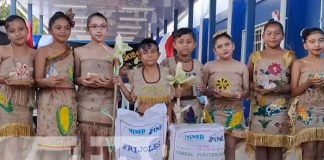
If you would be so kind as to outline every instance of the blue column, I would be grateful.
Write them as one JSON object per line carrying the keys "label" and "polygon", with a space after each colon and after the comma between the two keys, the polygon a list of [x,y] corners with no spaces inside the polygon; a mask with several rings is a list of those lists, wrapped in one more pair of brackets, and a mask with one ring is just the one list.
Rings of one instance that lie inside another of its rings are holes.
{"label": "blue column", "polygon": [[194,0],[189,0],[188,11],[188,28],[191,28],[192,30],[193,26],[193,19],[194,5]]}
{"label": "blue column", "polygon": [[158,40],[159,39],[159,35],[160,29],[161,28],[157,27],[156,32],[156,39]]}
{"label": "blue column", "polygon": [[164,34],[168,34],[167,33],[168,20],[166,20],[165,18],[164,23]]}
{"label": "blue column", "polygon": [[210,2],[209,14],[209,18],[208,37],[208,51],[207,49],[208,57],[208,61],[214,60],[215,58],[215,54],[213,50],[214,46],[213,41],[213,36],[215,33],[216,17],[216,4],[217,6],[216,0],[209,0]]}
{"label": "blue column", "polygon": [[242,36],[242,30],[244,30],[244,18],[242,18],[245,13],[245,9],[246,5],[245,4],[245,0],[232,0],[233,5],[232,3],[233,8],[232,9],[232,13],[231,26],[228,27],[231,27],[231,35],[235,45],[235,49],[233,54],[233,58],[237,60],[240,60],[241,56],[241,52]]}
{"label": "blue column", "polygon": [[253,51],[254,44],[254,40],[255,24],[255,4],[256,6],[255,0],[246,0],[246,7],[247,7],[246,11],[245,22],[246,38],[246,42],[245,55],[246,53],[245,61],[247,64],[248,59],[250,55]]}
{"label": "blue column", "polygon": [[43,33],[43,26],[44,28],[43,19],[43,15],[40,15],[39,18],[39,23],[40,23],[39,27],[39,31],[42,36]]}
{"label": "blue column", "polygon": [[10,15],[16,15],[16,0],[11,0],[10,9]]}
{"label": "blue column", "polygon": [[299,33],[305,26],[304,22],[305,18],[305,11],[304,7],[307,2],[307,0],[301,0],[297,2],[293,0],[287,0],[287,11],[286,15],[288,18],[286,22],[285,46],[285,48],[286,48],[290,50],[298,51],[300,52],[296,52],[296,57],[301,58],[307,55],[307,53],[303,47],[303,43]]}
{"label": "blue column", "polygon": [[176,8],[174,11],[174,17],[173,15],[174,23],[174,31],[178,29],[178,11]]}
{"label": "blue column", "polygon": [[27,13],[28,11],[28,21],[31,25],[32,23],[32,17],[33,19],[32,14],[32,4],[28,4]]}

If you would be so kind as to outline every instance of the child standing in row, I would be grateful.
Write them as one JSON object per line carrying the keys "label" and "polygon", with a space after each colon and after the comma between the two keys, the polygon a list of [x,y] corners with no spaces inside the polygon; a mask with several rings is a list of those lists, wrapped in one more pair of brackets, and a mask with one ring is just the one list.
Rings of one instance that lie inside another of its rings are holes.
{"label": "child standing in row", "polygon": [[49,45],[40,49],[36,57],[36,61],[35,66],[36,66],[35,77],[37,86],[40,88],[37,99],[38,103],[37,130],[37,136],[41,137],[39,144],[39,148],[43,151],[41,157],[45,160],[57,160],[55,159],[65,160],[69,159],[71,148],[75,147],[77,143],[77,137],[76,124],[77,112],[75,96],[74,76],[74,65],[73,50],[67,45],[67,41],[70,35],[72,23],[68,16],[61,12],[57,12],[49,19],[49,29],[50,33],[53,37],[53,42]]}
{"label": "child standing in row", "polygon": [[78,109],[78,116],[79,128],[81,133],[82,153],[83,160],[90,160],[92,155],[98,155],[102,156],[104,160],[108,160],[109,157],[108,148],[100,146],[92,146],[92,144],[97,144],[101,145],[106,143],[105,138],[96,138],[98,139],[90,138],[93,136],[102,137],[111,135],[112,119],[101,113],[101,109],[106,109],[112,116],[113,107],[118,107],[113,105],[113,90],[114,86],[112,82],[113,74],[113,64],[111,60],[114,50],[106,45],[104,41],[108,26],[106,17],[100,13],[94,13],[87,18],[87,31],[91,37],[91,42],[86,45],[75,50],[75,75],[77,79],[76,81],[79,86],[77,93]]}
{"label": "child standing in row", "polygon": [[203,68],[203,81],[207,88],[204,95],[208,96],[210,105],[205,108],[206,114],[205,121],[212,123],[216,122],[222,124],[225,128],[225,160],[235,160],[235,146],[238,138],[244,138],[244,123],[243,104],[242,100],[249,95],[249,75],[247,67],[244,64],[233,59],[232,56],[234,49],[234,44],[231,38],[226,32],[218,35],[213,38],[214,44],[214,51],[219,59],[206,63]]}
{"label": "child standing in row", "polygon": [[292,97],[295,97],[290,109],[290,115],[293,121],[294,130],[293,135],[293,143],[291,147],[302,147],[302,160],[315,160],[323,158],[324,140],[324,71],[324,59],[320,57],[324,50],[324,32],[319,28],[307,28],[302,31],[301,34],[304,44],[304,48],[308,51],[308,55],[305,58],[295,61],[292,68],[291,93]]}
{"label": "child standing in row", "polygon": [[180,119],[182,123],[201,123],[202,119],[202,107],[197,98],[198,95],[193,95],[193,87],[196,87],[203,92],[203,88],[202,83],[202,69],[203,65],[197,60],[192,58],[192,53],[195,48],[196,44],[194,34],[192,30],[188,28],[181,28],[175,31],[174,31],[172,35],[174,39],[173,45],[175,52],[175,57],[169,58],[163,61],[162,65],[168,67],[175,72],[176,67],[177,63],[182,63],[183,70],[186,72],[187,77],[193,76],[195,78],[181,85],[181,91],[182,89],[181,96],[180,107],[183,108],[188,105],[192,105],[187,111],[182,112]]}
{"label": "child standing in row", "polygon": [[[9,38],[11,42],[10,45],[0,46],[0,138],[0,144],[1,148],[4,147],[3,152],[5,157],[0,157],[0,159],[13,160],[22,160],[22,143],[19,142],[17,137],[24,136],[32,136],[32,108],[34,105],[35,92],[33,87],[34,67],[34,63],[36,52],[36,50],[32,49],[27,46],[27,38],[28,32],[25,20],[19,16],[11,15],[5,21],[5,27]],[[19,83],[10,83],[14,81],[19,82]],[[26,83],[20,83],[21,82],[28,82]],[[3,138],[9,138],[4,140]]]}
{"label": "child standing in row", "polygon": [[290,80],[290,73],[291,65],[295,58],[294,53],[290,51],[281,48],[280,44],[284,36],[283,28],[280,22],[269,20],[264,27],[264,32],[262,36],[267,47],[262,51],[253,53],[250,58],[248,65],[250,76],[250,90],[253,91],[252,98],[250,120],[250,133],[248,137],[248,143],[256,147],[255,154],[257,160],[282,160],[282,147],[286,146],[288,142],[286,137],[288,130],[286,121],[289,98],[290,86],[289,88]]}
{"label": "child standing in row", "polygon": [[157,61],[160,55],[159,49],[157,44],[154,40],[150,39],[144,39],[139,45],[138,49],[139,55],[139,59],[143,62],[143,67],[136,68],[129,73],[128,75],[131,86],[131,90],[130,93],[120,79],[116,79],[116,83],[120,86],[121,90],[127,99],[132,103],[136,103],[136,110],[140,115],[144,115],[145,111],[151,107],[156,104],[166,104],[163,106],[167,107],[168,114],[169,118],[169,122],[171,122],[172,116],[172,106],[171,101],[173,97],[173,87],[171,86],[167,77],[170,73],[169,69],[166,67],[160,66]]}

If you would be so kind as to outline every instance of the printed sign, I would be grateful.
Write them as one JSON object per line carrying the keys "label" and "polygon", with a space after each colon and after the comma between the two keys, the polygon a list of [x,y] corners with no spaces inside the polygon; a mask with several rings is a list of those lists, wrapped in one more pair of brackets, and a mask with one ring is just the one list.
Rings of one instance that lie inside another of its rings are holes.
{"label": "printed sign", "polygon": [[146,111],[143,117],[140,117],[136,112],[123,109],[119,109],[117,113],[115,132],[115,147],[116,155],[117,159],[148,160],[162,160],[164,153],[163,154],[166,137],[167,125],[166,107],[163,103],[152,107]]}
{"label": "printed sign", "polygon": [[224,127],[219,124],[213,123],[215,124],[178,124],[170,125],[169,129],[171,134],[170,151],[169,160],[198,160],[196,159],[203,160],[224,160],[224,148],[225,142],[224,131]]}

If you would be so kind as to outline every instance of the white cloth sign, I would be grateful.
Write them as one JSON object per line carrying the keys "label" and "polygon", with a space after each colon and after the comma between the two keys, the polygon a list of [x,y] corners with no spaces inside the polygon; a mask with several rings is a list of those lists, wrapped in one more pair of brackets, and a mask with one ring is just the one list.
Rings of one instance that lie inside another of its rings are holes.
{"label": "white cloth sign", "polygon": [[171,134],[170,141],[171,139],[170,145],[170,149],[169,160],[224,160],[224,148],[225,142],[224,131],[224,127],[216,123],[211,124],[174,124],[170,125],[169,129]]}
{"label": "white cloth sign", "polygon": [[115,132],[115,145],[116,159],[121,160],[125,159],[140,160],[163,160],[164,143],[165,144],[167,128],[167,109],[165,104],[157,104],[152,107],[146,111],[143,117],[141,117],[135,112],[124,109],[118,109],[117,113]]}

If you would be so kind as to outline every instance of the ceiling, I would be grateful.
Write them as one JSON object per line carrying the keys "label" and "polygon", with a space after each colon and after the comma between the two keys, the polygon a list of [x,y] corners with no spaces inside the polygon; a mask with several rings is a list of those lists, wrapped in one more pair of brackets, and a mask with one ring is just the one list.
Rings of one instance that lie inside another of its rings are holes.
{"label": "ceiling", "polygon": [[43,13],[45,26],[47,26],[49,17],[57,11],[64,11],[71,7],[75,13],[76,26],[72,29],[71,39],[76,40],[89,40],[89,36],[85,31],[86,17],[95,12],[99,12],[105,15],[108,20],[108,32],[106,36],[106,40],[113,40],[119,32],[124,37],[130,41],[138,41],[148,36],[152,33],[156,34],[156,28],[159,27],[162,31],[165,18],[169,22],[173,22],[173,17],[174,9],[178,9],[179,13],[187,12],[188,2],[190,0],[16,0],[24,6],[27,7],[28,1],[32,1],[33,7],[33,13],[36,17],[41,13]]}

